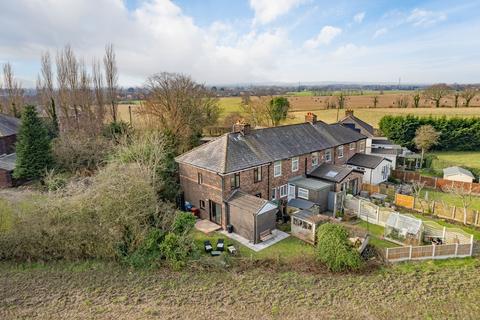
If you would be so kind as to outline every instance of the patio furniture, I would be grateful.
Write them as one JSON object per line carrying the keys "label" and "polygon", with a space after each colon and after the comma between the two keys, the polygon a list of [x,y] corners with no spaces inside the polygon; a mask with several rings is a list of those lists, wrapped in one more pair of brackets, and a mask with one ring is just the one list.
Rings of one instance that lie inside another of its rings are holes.
{"label": "patio furniture", "polygon": [[205,240],[204,243],[205,252],[210,253],[208,252],[212,252],[213,248],[210,241],[209,240]]}
{"label": "patio furniture", "polygon": [[218,239],[216,249],[218,251],[224,251],[224,239]]}
{"label": "patio furniture", "polygon": [[237,252],[236,248],[232,245],[228,245],[227,248],[228,252],[232,255],[236,255],[237,253]]}
{"label": "patio furniture", "polygon": [[221,252],[217,250],[212,251],[210,252],[211,256],[220,256],[221,254]]}

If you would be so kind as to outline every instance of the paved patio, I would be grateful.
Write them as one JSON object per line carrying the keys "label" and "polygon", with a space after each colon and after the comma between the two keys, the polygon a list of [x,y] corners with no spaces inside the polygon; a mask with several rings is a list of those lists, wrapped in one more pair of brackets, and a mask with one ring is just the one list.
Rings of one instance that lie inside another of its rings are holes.
{"label": "paved patio", "polygon": [[273,237],[263,242],[256,244],[254,244],[247,239],[235,233],[228,233],[225,229],[219,232],[231,239],[235,240],[243,245],[256,252],[258,252],[273,245],[278,242],[290,236],[289,234],[276,229],[272,231]]}
{"label": "paved patio", "polygon": [[208,220],[200,220],[199,218],[195,224],[195,228],[200,231],[206,234],[216,231],[222,228],[221,227],[221,226],[214,223]]}

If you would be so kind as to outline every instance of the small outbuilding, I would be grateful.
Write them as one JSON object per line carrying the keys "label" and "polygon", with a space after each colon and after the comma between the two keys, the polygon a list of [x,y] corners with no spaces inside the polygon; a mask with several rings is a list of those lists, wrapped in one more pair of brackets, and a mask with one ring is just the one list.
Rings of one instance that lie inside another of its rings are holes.
{"label": "small outbuilding", "polygon": [[291,225],[291,235],[296,237],[304,241],[314,245],[316,240],[316,233],[318,226],[322,223],[329,222],[329,216],[322,215],[317,212],[310,210],[301,210],[292,214]]}
{"label": "small outbuilding", "polygon": [[272,231],[276,229],[276,216],[278,209],[277,205],[269,201],[246,193],[238,189],[230,195],[226,202],[227,206],[228,222],[233,228],[233,232],[247,239],[254,244],[261,242],[267,239],[272,235]]}
{"label": "small outbuilding", "polygon": [[410,215],[401,214],[397,212],[391,214],[387,219],[385,226],[385,238],[391,241],[402,244],[411,245],[419,245],[422,243],[424,228],[422,220]]}
{"label": "small outbuilding", "polygon": [[392,165],[392,161],[384,157],[368,154],[356,153],[347,161],[347,165],[356,170],[363,172],[363,183],[371,184],[376,185],[388,180],[390,173]]}
{"label": "small outbuilding", "polygon": [[451,166],[453,167],[444,168],[443,171],[443,179],[448,180],[455,181],[468,182],[472,183],[475,178],[475,176],[468,170],[458,166]]}
{"label": "small outbuilding", "polygon": [[318,205],[320,212],[326,211],[328,207],[328,197],[329,193],[333,188],[332,183],[328,183],[317,179],[307,178],[302,176],[298,176],[293,178],[288,181],[288,200],[298,198],[312,202]]}
{"label": "small outbuilding", "polygon": [[346,192],[354,195],[358,194],[361,190],[361,186],[362,182],[363,174],[362,172],[354,169],[345,165],[337,165],[328,163],[324,163],[317,167],[307,174],[308,177],[324,181],[328,183],[334,184],[334,191],[338,192],[341,191],[346,191]]}

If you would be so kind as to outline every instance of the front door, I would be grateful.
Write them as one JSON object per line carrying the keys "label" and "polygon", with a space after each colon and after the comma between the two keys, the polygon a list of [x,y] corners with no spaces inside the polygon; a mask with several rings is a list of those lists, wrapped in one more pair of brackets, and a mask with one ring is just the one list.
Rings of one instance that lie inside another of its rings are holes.
{"label": "front door", "polygon": [[288,201],[295,198],[295,185],[289,184],[288,185]]}
{"label": "front door", "polygon": [[222,209],[220,204],[213,202],[215,201],[210,201],[210,221],[211,221],[219,225],[221,225],[221,221],[222,217],[221,218],[222,213]]}

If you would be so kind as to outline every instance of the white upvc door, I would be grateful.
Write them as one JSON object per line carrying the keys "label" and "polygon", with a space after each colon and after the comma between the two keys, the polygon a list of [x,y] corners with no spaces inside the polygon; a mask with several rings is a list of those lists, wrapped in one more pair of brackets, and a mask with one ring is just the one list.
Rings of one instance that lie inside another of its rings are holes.
{"label": "white upvc door", "polygon": [[289,184],[288,185],[288,195],[287,199],[290,200],[295,198],[295,185]]}

